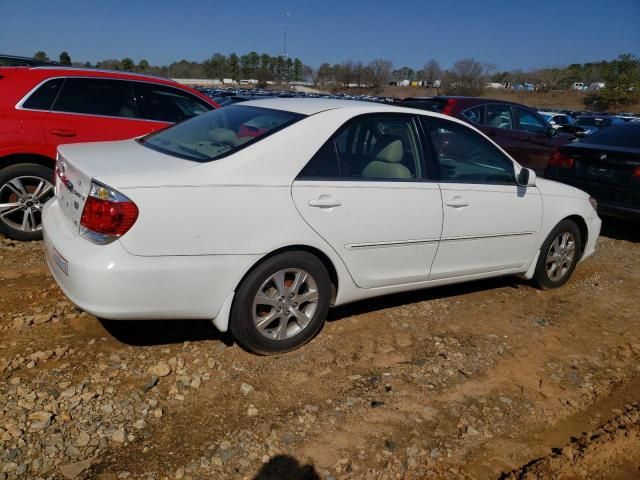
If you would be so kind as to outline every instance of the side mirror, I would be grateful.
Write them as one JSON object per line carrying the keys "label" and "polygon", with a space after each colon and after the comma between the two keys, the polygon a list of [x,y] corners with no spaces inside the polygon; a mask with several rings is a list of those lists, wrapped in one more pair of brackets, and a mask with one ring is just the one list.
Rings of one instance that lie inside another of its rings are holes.
{"label": "side mirror", "polygon": [[518,174],[517,183],[520,186],[532,187],[536,185],[536,175],[534,171],[530,169],[526,168],[522,168]]}

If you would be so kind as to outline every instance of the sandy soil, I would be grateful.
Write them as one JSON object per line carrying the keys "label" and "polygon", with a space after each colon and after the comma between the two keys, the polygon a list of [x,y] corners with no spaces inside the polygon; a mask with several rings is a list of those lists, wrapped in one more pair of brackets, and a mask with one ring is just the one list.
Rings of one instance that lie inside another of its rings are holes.
{"label": "sandy soil", "polygon": [[[282,356],[260,357],[247,353],[206,322],[170,321],[102,322],[70,305],[45,268],[41,243],[24,244],[0,240],[0,478],[38,478],[351,479],[471,478],[475,479],[640,478],[640,229],[629,225],[607,223],[596,254],[578,266],[571,281],[561,289],[543,292],[514,277],[392,296],[335,309],[320,335],[303,348]],[[50,413],[42,424],[36,422],[35,409]],[[168,366],[170,374],[153,376],[159,364]]]}

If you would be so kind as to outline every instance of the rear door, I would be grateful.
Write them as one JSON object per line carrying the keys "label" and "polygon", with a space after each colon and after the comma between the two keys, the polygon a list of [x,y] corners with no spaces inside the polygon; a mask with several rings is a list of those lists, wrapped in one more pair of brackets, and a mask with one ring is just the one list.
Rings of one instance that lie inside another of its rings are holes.
{"label": "rear door", "polygon": [[436,159],[443,204],[443,226],[440,245],[429,277],[433,280],[479,274],[505,272],[524,269],[533,257],[542,219],[542,200],[537,188],[516,186],[513,162],[483,137],[464,125],[430,117],[422,117],[425,134],[433,149],[431,157]]}
{"label": "rear door", "polygon": [[42,119],[46,143],[54,148],[61,144],[128,139],[170,126],[170,122],[160,122],[139,118],[131,84],[128,80],[108,79],[91,77],[83,78],[66,78],[50,112]]}
{"label": "rear door", "polygon": [[426,281],[436,253],[442,226],[442,205],[438,183],[425,181],[423,150],[414,116],[401,114],[376,115],[359,116],[343,126],[314,156],[293,183],[292,194],[296,207],[304,219],[342,258],[357,285],[363,288],[373,288]]}

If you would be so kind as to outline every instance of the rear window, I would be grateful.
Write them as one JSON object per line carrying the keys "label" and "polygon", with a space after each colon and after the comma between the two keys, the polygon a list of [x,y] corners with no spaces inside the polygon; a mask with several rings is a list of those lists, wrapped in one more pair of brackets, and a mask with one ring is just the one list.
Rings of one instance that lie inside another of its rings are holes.
{"label": "rear window", "polygon": [[640,148],[640,125],[620,125],[618,126],[613,126],[603,130],[601,130],[581,140],[581,143],[621,147]]}
{"label": "rear window", "polygon": [[227,156],[259,140],[300,120],[304,115],[272,109],[235,105],[231,105],[223,108],[217,109],[143,138],[139,142],[149,148],[174,156],[200,162],[206,162]]}
{"label": "rear window", "polygon": [[54,111],[86,114],[106,116],[136,118],[136,113],[132,90],[129,82],[121,80],[90,78],[67,78],[61,91],[57,98],[53,107]]}
{"label": "rear window", "polygon": [[61,78],[50,80],[44,83],[23,102],[22,108],[40,110],[50,110],[64,81],[65,80]]}
{"label": "rear window", "polygon": [[406,99],[400,103],[401,106],[409,108],[415,108],[438,113],[442,113],[447,103],[447,99]]}

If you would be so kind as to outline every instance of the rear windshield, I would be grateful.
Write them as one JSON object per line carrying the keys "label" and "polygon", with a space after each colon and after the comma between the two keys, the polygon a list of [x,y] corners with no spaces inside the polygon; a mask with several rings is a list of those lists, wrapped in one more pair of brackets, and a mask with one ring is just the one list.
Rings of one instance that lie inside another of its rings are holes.
{"label": "rear windshield", "polygon": [[596,126],[602,123],[602,119],[593,117],[578,117],[574,123],[574,125],[583,126]]}
{"label": "rear windshield", "polygon": [[206,162],[227,156],[259,140],[300,120],[304,115],[284,111],[255,107],[232,105],[214,110],[156,133],[151,134],[138,141],[143,145],[166,154],[200,162]]}
{"label": "rear windshield", "polygon": [[409,98],[404,100],[400,103],[401,106],[411,108],[421,109],[438,113],[442,113],[447,103],[447,99],[413,99]]}
{"label": "rear windshield", "polygon": [[636,125],[623,125],[613,126],[599,131],[582,139],[581,143],[632,148],[640,149],[640,124]]}

